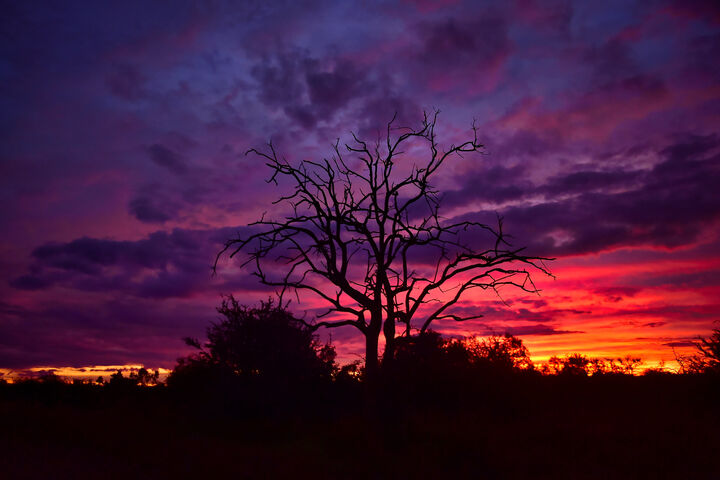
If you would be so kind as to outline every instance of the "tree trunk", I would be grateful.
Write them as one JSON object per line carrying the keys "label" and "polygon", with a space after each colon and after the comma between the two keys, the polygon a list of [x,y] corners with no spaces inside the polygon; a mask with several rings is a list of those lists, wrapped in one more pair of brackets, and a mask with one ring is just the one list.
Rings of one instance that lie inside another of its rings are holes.
{"label": "tree trunk", "polygon": [[364,399],[365,415],[370,431],[377,430],[372,427],[377,418],[380,377],[378,355],[379,328],[375,331],[370,329],[365,332],[366,347],[365,358],[364,387]]}
{"label": "tree trunk", "polygon": [[395,344],[395,322],[394,318],[390,317],[385,320],[383,328],[383,332],[385,339],[385,347],[383,355],[383,366],[389,368],[394,358]]}
{"label": "tree trunk", "polygon": [[374,383],[377,379],[379,371],[378,352],[378,346],[379,332],[376,333],[368,331],[365,336],[366,343],[365,360],[365,376],[368,383]]}

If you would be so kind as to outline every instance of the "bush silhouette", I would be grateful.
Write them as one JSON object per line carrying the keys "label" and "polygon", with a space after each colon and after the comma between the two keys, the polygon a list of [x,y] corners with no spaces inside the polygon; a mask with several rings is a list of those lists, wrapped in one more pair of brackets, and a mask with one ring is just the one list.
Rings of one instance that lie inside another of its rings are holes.
{"label": "bush silhouette", "polygon": [[524,346],[521,339],[506,333],[502,336],[494,335],[483,339],[473,338],[465,341],[464,344],[470,355],[471,360],[475,363],[482,364],[501,370],[522,370],[533,369],[534,367],[529,355],[528,349]]}
{"label": "bush silhouette", "polygon": [[698,362],[701,366],[701,370],[707,373],[713,373],[720,374],[720,329],[714,329],[712,334],[706,338],[700,338],[696,346],[696,347],[699,352],[699,358]]}
{"label": "bush silhouette", "polygon": [[335,348],[331,345],[321,343],[311,330],[282,306],[274,304],[272,300],[261,302],[259,307],[249,307],[241,304],[232,296],[227,296],[217,310],[225,318],[207,328],[207,341],[202,344],[197,339],[185,338],[186,343],[200,351],[179,360],[168,381],[169,385],[208,383],[242,380],[249,383],[271,385],[298,385],[302,383],[330,379],[335,370]]}
{"label": "bush silhouette", "polygon": [[555,356],[551,357],[548,362],[549,371],[548,373],[553,374],[571,376],[587,376],[589,372],[591,360],[581,354],[573,353],[562,358]]}

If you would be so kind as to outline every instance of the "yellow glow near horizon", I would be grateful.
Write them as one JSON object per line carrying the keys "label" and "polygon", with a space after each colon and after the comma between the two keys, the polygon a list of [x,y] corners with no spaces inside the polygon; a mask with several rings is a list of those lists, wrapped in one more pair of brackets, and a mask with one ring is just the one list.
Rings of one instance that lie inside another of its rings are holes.
{"label": "yellow glow near horizon", "polygon": [[113,374],[120,370],[123,374],[136,372],[142,368],[144,368],[150,372],[158,371],[161,379],[166,378],[172,370],[164,367],[150,367],[139,364],[127,364],[125,365],[102,365],[78,367],[62,366],[42,366],[20,369],[0,369],[0,379],[4,379],[11,382],[16,379],[29,378],[34,378],[43,374],[47,374],[51,373],[63,378],[72,379],[93,380],[101,376],[106,380]]}

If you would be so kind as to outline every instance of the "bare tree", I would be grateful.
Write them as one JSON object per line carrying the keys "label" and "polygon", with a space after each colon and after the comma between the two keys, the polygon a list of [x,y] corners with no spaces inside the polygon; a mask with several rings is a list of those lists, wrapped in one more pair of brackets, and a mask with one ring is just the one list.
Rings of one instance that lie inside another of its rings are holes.
{"label": "bare tree", "polygon": [[[425,113],[420,128],[394,127],[395,118],[389,122],[383,136],[369,144],[352,133],[352,141],[341,148],[339,140],[333,146],[333,156],[319,161],[304,160],[295,166],[277,153],[271,141],[265,151],[253,149],[247,151],[263,159],[272,172],[269,183],[288,179],[292,186],[291,192],[275,201],[289,207],[283,220],[261,219],[251,224],[250,234],[229,240],[215,258],[214,270],[223,254],[232,258],[243,250],[248,256],[243,265],[252,265],[254,273],[264,285],[278,287],[281,298],[288,288],[295,292],[309,292],[322,300],[329,309],[309,324],[314,328],[352,326],[365,336],[367,376],[373,377],[379,368],[378,345],[381,330],[385,338],[384,362],[393,360],[396,336],[426,331],[436,319],[460,321],[477,318],[483,315],[462,313],[457,305],[468,292],[477,289],[498,291],[502,286],[511,286],[527,292],[538,293],[528,270],[534,269],[550,275],[542,261],[552,259],[523,255],[523,248],[512,248],[503,232],[500,216],[496,227],[470,220],[448,220],[440,215],[441,196],[431,182],[441,167],[452,157],[482,152],[475,123],[468,140],[443,150],[436,137],[437,112]],[[489,244],[477,249],[481,231]]]}

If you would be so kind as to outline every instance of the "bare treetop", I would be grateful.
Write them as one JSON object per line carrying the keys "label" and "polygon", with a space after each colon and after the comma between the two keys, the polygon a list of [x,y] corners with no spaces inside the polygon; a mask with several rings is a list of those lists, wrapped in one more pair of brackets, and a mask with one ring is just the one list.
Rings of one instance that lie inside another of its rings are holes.
{"label": "bare treetop", "polygon": [[[384,361],[392,361],[397,325],[402,326],[402,335],[426,332],[433,321],[450,319],[457,321],[479,318],[479,314],[462,314],[453,309],[469,291],[477,289],[498,291],[503,285],[534,293],[538,292],[530,274],[532,269],[551,275],[543,263],[547,258],[523,255],[523,249],[510,246],[502,229],[502,218],[493,226],[470,220],[448,220],[440,215],[441,195],[431,182],[440,168],[453,157],[482,152],[475,123],[469,140],[443,149],[436,138],[438,110],[430,115],[426,113],[419,128],[394,127],[395,118],[388,123],[385,137],[369,144],[352,133],[352,142],[340,146],[339,139],[333,146],[333,156],[319,161],[304,160],[295,166],[278,154],[271,142],[266,150],[251,149],[247,151],[264,159],[272,174],[268,182],[276,183],[279,178],[290,180],[293,191],[275,201],[289,207],[289,214],[280,220],[263,218],[251,224],[255,231],[247,236],[228,240],[216,257],[214,268],[226,252],[231,258],[243,251],[248,255],[242,265],[252,265],[255,274],[263,284],[278,287],[281,296],[289,289],[295,292],[310,292],[324,301],[329,308],[313,326],[322,327],[354,326],[366,337],[366,362],[369,373],[377,368],[378,340],[381,329],[385,337]],[[425,159],[405,152],[413,146],[425,146]],[[476,246],[481,234],[489,241],[481,249]]]}

